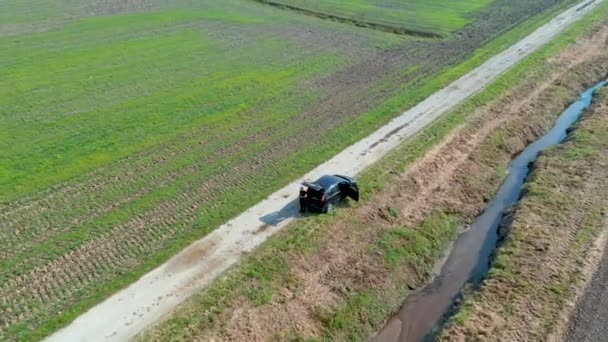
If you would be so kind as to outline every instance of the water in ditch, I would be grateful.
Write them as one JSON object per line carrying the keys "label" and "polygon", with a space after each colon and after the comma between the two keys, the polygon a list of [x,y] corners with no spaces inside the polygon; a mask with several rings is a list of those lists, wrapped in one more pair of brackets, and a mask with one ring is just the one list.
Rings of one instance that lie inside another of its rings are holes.
{"label": "water in ditch", "polygon": [[459,236],[439,274],[432,282],[421,290],[410,295],[398,313],[391,318],[380,332],[376,339],[377,342],[412,342],[434,340],[433,330],[450,310],[466,284],[480,284],[489,268],[491,256],[496,247],[498,238],[498,228],[506,209],[518,201],[526,177],[529,171],[529,165],[536,160],[540,151],[560,143],[567,136],[567,131],[578,119],[581,114],[591,103],[594,92],[608,83],[603,81],[588,89],[579,96],[578,100],[568,107],[558,118],[551,130],[534,142],[529,145],[509,164],[507,177],[495,196],[487,205],[483,213],[478,217],[468,230]]}

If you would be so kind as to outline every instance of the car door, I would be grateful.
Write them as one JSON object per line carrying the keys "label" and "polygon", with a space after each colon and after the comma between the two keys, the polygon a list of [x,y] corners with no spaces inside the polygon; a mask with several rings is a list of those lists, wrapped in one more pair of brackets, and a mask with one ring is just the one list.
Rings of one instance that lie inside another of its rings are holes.
{"label": "car door", "polygon": [[346,187],[348,197],[349,197],[356,201],[359,201],[359,191],[358,186],[356,183],[352,182],[353,183],[348,183],[347,189]]}

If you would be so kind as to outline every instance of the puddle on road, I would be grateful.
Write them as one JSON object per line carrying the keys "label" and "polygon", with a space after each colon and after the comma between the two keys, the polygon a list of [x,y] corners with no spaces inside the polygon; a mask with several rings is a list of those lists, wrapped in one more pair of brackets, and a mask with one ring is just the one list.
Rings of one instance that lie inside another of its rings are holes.
{"label": "puddle on road", "polygon": [[498,228],[505,210],[518,201],[526,177],[529,171],[529,164],[536,161],[539,151],[560,143],[567,135],[566,131],[577,121],[580,115],[591,103],[594,92],[608,83],[604,81],[599,83],[583,92],[578,99],[560,115],[552,129],[543,136],[525,148],[509,165],[508,176],[495,196],[487,205],[485,210],[475,221],[468,230],[458,237],[437,278],[423,289],[409,296],[399,312],[388,321],[375,340],[379,342],[412,342],[434,340],[433,329],[440,324],[467,283],[478,284],[482,281],[490,266],[490,259],[498,241]]}

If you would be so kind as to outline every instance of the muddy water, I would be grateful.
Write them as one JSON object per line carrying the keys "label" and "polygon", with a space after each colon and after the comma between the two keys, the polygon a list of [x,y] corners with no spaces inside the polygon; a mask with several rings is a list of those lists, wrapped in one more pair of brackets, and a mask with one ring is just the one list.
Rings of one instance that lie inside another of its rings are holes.
{"label": "muddy water", "polygon": [[540,151],[561,142],[566,136],[566,130],[576,122],[583,110],[590,105],[594,91],[606,85],[604,81],[587,90],[581,94],[578,100],[569,107],[560,115],[552,129],[543,136],[525,148],[520,155],[509,164],[508,176],[495,196],[467,231],[460,235],[439,274],[434,281],[421,290],[409,296],[399,312],[389,320],[376,339],[377,342],[409,342],[433,340],[433,329],[437,327],[452,307],[455,300],[467,283],[474,284],[481,282],[489,268],[491,254],[495,249],[498,237],[497,230],[505,210],[519,199],[522,187],[529,170],[529,166],[537,157]]}

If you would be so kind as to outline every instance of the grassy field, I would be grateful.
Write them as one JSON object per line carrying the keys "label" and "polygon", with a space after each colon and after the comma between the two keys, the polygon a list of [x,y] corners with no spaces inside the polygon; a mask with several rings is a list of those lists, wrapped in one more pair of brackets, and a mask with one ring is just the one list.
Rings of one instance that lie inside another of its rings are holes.
{"label": "grassy field", "polygon": [[[35,339],[68,322],[81,312],[154,267],[187,245],[349,144],[366,135],[383,123],[524,35],[556,11],[573,1],[508,2],[514,11],[504,16],[504,2],[488,6],[491,16],[475,19],[476,26],[463,29],[463,37],[439,41],[418,40],[310,17],[246,1],[150,1],[6,1],[0,4],[0,127],[0,318],[0,339]],[[532,15],[529,21],[477,51],[483,44]],[[314,132],[314,139],[300,132]]]}
{"label": "grassy field", "polygon": [[[534,102],[527,107],[519,103],[547,80],[568,68],[556,57],[608,14],[608,5],[603,5],[593,16],[576,25],[540,51],[530,57],[491,86],[405,144],[360,177],[364,196],[360,205],[341,209],[332,216],[315,217],[295,222],[272,238],[220,280],[190,299],[169,318],[140,336],[141,340],[196,340],[202,338],[230,339],[327,340],[364,340],[376,332],[393,311],[397,309],[410,290],[421,287],[430,276],[434,263],[463,223],[472,220],[502,181],[505,167],[512,155],[552,125],[552,121],[586,84],[599,75],[602,69],[581,72],[581,81],[568,86],[558,80],[530,99]],[[443,141],[448,135],[450,140],[425,163],[420,158]],[[441,180],[443,171],[452,172],[452,176]],[[503,109],[509,105],[511,109],[506,116]],[[457,156],[467,152],[460,163]],[[459,129],[455,137],[450,134]]]}
{"label": "grassy field", "polygon": [[261,2],[286,5],[294,9],[298,8],[321,15],[327,15],[337,18],[342,18],[362,24],[381,25],[387,28],[394,28],[396,32],[400,29],[408,30],[414,33],[436,35],[441,36],[446,35],[459,29],[474,19],[474,14],[492,2],[492,0],[472,0],[460,1],[438,0],[390,0],[386,1],[372,0],[350,0],[346,1],[336,0],[274,0],[270,1],[260,0]]}
{"label": "grassy field", "polygon": [[608,204],[607,168],[608,162],[608,92],[603,90],[592,107],[583,117],[565,143],[544,153],[535,164],[533,171],[524,189],[524,196],[512,215],[512,222],[505,229],[505,240],[499,249],[489,274],[480,289],[467,295],[457,313],[442,336],[445,341],[478,339],[497,341],[520,339],[530,341],[545,341],[549,335],[558,334],[564,314],[569,310],[568,306],[584,286],[586,263],[590,258],[599,234],[606,231],[605,209]]}

